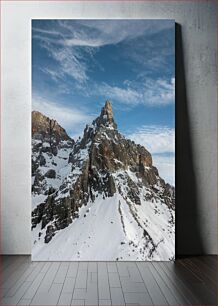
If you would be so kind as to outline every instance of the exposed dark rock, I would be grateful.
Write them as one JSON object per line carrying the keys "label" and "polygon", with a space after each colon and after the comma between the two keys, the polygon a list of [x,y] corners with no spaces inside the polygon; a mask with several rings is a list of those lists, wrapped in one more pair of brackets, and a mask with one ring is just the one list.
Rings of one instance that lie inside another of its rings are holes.
{"label": "exposed dark rock", "polygon": [[46,160],[43,155],[39,155],[39,165],[41,166],[45,166],[46,164]]}
{"label": "exposed dark rock", "polygon": [[[41,166],[46,166],[46,160],[44,154],[46,154],[51,157],[57,156],[59,148],[73,148],[74,142],[67,134],[66,132],[56,121],[45,116],[41,113],[37,111],[33,111],[32,114],[32,172],[32,176],[35,176],[37,169]],[[34,189],[33,187],[34,192],[42,193],[42,189],[37,187],[38,180],[35,180],[34,183]],[[55,162],[52,163],[55,165]]]}
{"label": "exposed dark rock", "polygon": [[41,140],[45,138],[46,137],[49,141],[50,145],[52,142],[54,137],[56,143],[58,143],[62,140],[70,140],[72,141],[63,128],[54,120],[47,117],[41,113],[37,111],[33,111],[32,114],[32,136],[36,138]]}
{"label": "exposed dark rock", "polygon": [[[83,137],[74,144],[65,131],[55,121],[43,116],[42,114],[34,114],[35,117],[40,119],[40,123],[33,125],[33,136],[37,140],[34,150],[39,152],[38,158],[33,163],[33,172],[35,176],[35,180],[33,186],[33,191],[40,193],[44,188],[44,178],[55,178],[57,175],[55,169],[49,169],[44,176],[38,170],[39,165],[44,165],[45,161],[42,152],[45,152],[50,157],[57,155],[60,148],[72,148],[68,161],[72,168],[71,173],[62,183],[58,189],[48,188],[43,192],[48,196],[45,202],[37,206],[32,215],[32,224],[34,228],[37,223],[42,222],[42,229],[47,226],[45,239],[45,243],[49,242],[57,230],[63,229],[73,222],[73,220],[79,217],[78,211],[81,206],[86,205],[90,201],[95,201],[96,197],[101,195],[104,200],[107,197],[112,197],[117,191],[123,197],[131,210],[132,214],[139,226],[139,222],[131,207],[131,204],[141,205],[140,192],[142,188],[149,188],[150,191],[144,196],[144,200],[153,202],[158,198],[170,208],[174,208],[175,202],[175,192],[174,188],[161,179],[157,169],[153,165],[151,154],[142,146],[132,141],[127,139],[118,132],[117,125],[114,120],[111,103],[107,101],[102,109],[100,116],[95,119],[91,125],[87,125],[84,130]],[[151,245],[153,250],[156,248],[146,230],[144,234],[147,238],[147,243]],[[134,174],[137,179],[136,181],[131,177],[130,172]],[[125,185],[126,195],[122,190]],[[37,141],[41,141],[40,147]],[[122,214],[120,209],[121,219],[122,221]],[[52,162],[55,168],[55,161]],[[84,218],[88,214],[83,214]],[[44,145],[46,139],[46,145]]]}
{"label": "exposed dark rock", "polygon": [[55,177],[56,179],[56,174],[55,170],[51,169],[49,169],[45,174],[44,176],[48,178],[54,179]]}
{"label": "exposed dark rock", "polygon": [[45,238],[44,239],[45,243],[47,243],[51,240],[54,235],[54,230],[55,232],[54,226],[50,225],[48,226],[47,226]]}

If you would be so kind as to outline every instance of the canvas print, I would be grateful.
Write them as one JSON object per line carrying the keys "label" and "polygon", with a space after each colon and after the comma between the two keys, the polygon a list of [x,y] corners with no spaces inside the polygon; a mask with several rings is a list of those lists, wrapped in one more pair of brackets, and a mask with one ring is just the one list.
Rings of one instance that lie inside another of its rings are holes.
{"label": "canvas print", "polygon": [[32,260],[103,261],[174,261],[175,253],[175,74],[174,70],[175,54],[175,20],[126,20],[32,20],[32,229]]}

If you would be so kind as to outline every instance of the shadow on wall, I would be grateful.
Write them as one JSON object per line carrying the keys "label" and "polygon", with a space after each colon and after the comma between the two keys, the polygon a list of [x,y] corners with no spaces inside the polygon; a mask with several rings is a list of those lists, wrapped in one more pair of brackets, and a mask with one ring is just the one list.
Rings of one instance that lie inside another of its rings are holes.
{"label": "shadow on wall", "polygon": [[192,145],[192,137],[190,127],[190,121],[186,88],[184,63],[182,37],[182,30],[180,25],[176,23],[176,258],[182,255],[191,255],[204,254],[204,246],[201,234],[201,226],[199,218],[198,205],[196,178],[194,165]]}

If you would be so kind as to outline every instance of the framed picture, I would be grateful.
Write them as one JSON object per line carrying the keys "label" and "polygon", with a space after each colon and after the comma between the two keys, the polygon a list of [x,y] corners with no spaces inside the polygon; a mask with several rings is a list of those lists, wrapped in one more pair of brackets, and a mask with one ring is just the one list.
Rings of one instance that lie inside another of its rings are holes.
{"label": "framed picture", "polygon": [[145,261],[174,260],[175,256],[175,20],[123,19],[73,20],[33,19],[32,24],[32,260],[103,261]]}

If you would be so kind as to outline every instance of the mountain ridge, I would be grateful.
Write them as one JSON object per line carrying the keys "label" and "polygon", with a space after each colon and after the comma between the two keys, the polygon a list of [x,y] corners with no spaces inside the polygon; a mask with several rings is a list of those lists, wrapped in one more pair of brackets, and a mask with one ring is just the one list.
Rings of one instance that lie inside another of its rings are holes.
{"label": "mountain ridge", "polygon": [[[90,125],[86,125],[82,138],[70,143],[64,148],[60,146],[63,141],[65,145],[65,140],[57,142],[60,148],[64,149],[68,158],[60,170],[64,174],[59,184],[53,185],[54,177],[47,179],[45,169],[41,168],[39,172],[45,182],[44,189],[33,189],[34,198],[44,193],[43,201],[34,206],[32,213],[32,230],[42,234],[35,241],[35,253],[39,257],[43,247],[49,249],[68,228],[76,231],[79,222],[87,223],[87,228],[94,219],[98,220],[97,212],[94,218],[90,211],[101,211],[107,201],[114,206],[114,211],[108,212],[111,218],[116,211],[118,221],[117,232],[126,242],[119,244],[118,253],[107,260],[129,260],[129,253],[134,251],[138,259],[143,259],[151,260],[158,257],[162,253],[167,253],[168,244],[171,245],[167,260],[173,256],[175,212],[175,190],[160,177],[157,168],[153,166],[151,154],[142,146],[136,144],[119,133],[113,115],[111,102],[107,101],[100,114]],[[154,217],[159,218],[164,225],[159,238],[155,239],[151,224]],[[71,259],[84,259],[83,256],[77,248],[73,248],[70,252]],[[102,246],[93,241],[90,247],[96,253],[93,259],[98,260],[97,253]],[[130,245],[132,232],[136,235],[135,239],[140,247],[137,251],[134,243]],[[91,238],[85,237],[85,242],[95,237],[95,241],[102,240],[96,230]],[[148,226],[142,216],[146,217],[146,211],[149,211],[151,225]],[[165,232],[169,233],[167,238],[173,242],[164,242]],[[111,226],[106,218],[106,229]],[[54,159],[53,152],[49,150],[50,157]],[[49,252],[51,258],[57,258]],[[102,220],[107,217],[103,213]],[[164,213],[167,217],[163,221]],[[105,207],[106,212],[109,207]],[[48,252],[44,252],[47,257]],[[163,248],[165,243],[167,247]]]}
{"label": "mountain ridge", "polygon": [[56,139],[61,140],[59,139],[66,140],[71,139],[71,137],[69,137],[65,129],[59,125],[57,121],[53,119],[51,119],[40,112],[38,111],[32,111],[32,134],[33,136],[38,133],[42,133],[44,135],[51,133],[55,133]]}

